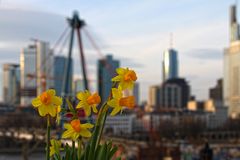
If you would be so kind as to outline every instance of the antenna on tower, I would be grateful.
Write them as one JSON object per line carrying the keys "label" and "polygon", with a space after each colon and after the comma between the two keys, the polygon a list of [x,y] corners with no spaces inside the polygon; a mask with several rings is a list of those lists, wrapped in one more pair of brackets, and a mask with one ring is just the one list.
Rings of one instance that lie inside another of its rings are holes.
{"label": "antenna on tower", "polygon": [[170,36],[170,48],[173,48],[173,33],[171,31]]}

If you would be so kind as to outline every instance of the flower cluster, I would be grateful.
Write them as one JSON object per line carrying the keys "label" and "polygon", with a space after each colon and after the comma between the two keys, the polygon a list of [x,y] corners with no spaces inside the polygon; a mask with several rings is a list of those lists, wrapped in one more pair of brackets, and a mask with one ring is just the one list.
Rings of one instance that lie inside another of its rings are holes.
{"label": "flower cluster", "polygon": [[[118,68],[116,71],[118,75],[112,78],[113,86],[111,93],[108,100],[100,107],[98,106],[101,102],[101,98],[98,93],[90,93],[88,90],[77,93],[76,97],[79,102],[74,107],[68,99],[64,100],[68,103],[68,110],[65,108],[61,108],[63,101],[61,97],[56,96],[55,90],[51,89],[44,92],[36,98],[32,100],[32,104],[37,110],[38,108],[39,115],[44,117],[47,116],[48,118],[48,129],[50,124],[49,117],[56,117],[56,119],[59,123],[61,115],[70,115],[70,120],[63,124],[65,131],[63,132],[61,137],[64,139],[70,139],[74,141],[77,141],[83,138],[89,138],[91,137],[96,139],[90,141],[97,144],[90,144],[93,145],[89,148],[99,145],[99,137],[101,137],[101,131],[104,126],[105,120],[103,117],[107,115],[109,108],[112,108],[110,115],[114,116],[120,112],[122,112],[124,108],[133,109],[135,106],[135,99],[133,95],[128,96],[124,96],[124,90],[132,90],[134,86],[134,83],[137,79],[136,73],[128,68]],[[47,145],[47,155],[51,156],[56,155],[60,156],[61,145],[61,141],[52,139]],[[92,115],[93,113],[98,114],[95,125],[98,125],[98,127],[94,127],[94,125],[90,123],[82,123],[79,118],[79,111],[84,111],[85,118]],[[81,148],[81,143],[79,147]],[[92,133],[94,136],[92,137]],[[50,134],[47,135],[50,136]]]}

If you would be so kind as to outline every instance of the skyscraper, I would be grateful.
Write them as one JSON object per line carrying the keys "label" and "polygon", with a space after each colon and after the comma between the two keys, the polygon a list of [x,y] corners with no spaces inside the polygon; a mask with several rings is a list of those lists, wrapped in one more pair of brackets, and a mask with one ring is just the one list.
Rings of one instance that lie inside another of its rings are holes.
{"label": "skyscraper", "polygon": [[38,41],[36,43],[36,48],[37,62],[36,67],[37,65],[37,95],[39,95],[44,91],[47,89],[55,87],[54,86],[54,81],[53,77],[54,73],[54,61],[53,52],[50,48],[50,44],[48,42]]}
{"label": "skyscraper", "polygon": [[169,50],[164,51],[163,56],[163,60],[162,64],[163,70],[163,82],[169,79],[176,78],[178,77],[178,54],[176,50],[172,49],[167,49]]}
{"label": "skyscraper", "polygon": [[218,79],[217,82],[217,84],[213,87],[209,89],[209,98],[213,100],[215,104],[218,104],[218,106],[220,105],[224,105],[222,104],[223,100],[223,86],[222,88],[223,84],[222,86],[223,81],[222,79]]}
{"label": "skyscraper", "polygon": [[165,108],[175,108],[180,109],[185,108],[187,107],[187,103],[190,99],[190,87],[187,82],[184,78],[175,78],[173,79],[169,79],[163,83],[159,91],[159,106]]}
{"label": "skyscraper", "polygon": [[111,78],[112,80],[112,77],[116,76],[116,69],[119,68],[119,62],[118,60],[114,60],[112,55],[107,55],[105,58],[98,60],[98,69],[97,73],[98,83],[98,90],[100,97],[101,95],[102,101],[102,102],[106,100],[107,100],[108,96],[109,96],[112,85]]}
{"label": "skyscraper", "polygon": [[159,85],[151,86],[149,92],[149,104],[154,110],[163,109],[182,109],[186,107],[187,107],[187,103],[190,99],[190,87],[187,82],[184,78],[174,78],[166,80],[162,85]]}
{"label": "skyscraper", "polygon": [[155,108],[158,106],[159,106],[159,99],[160,95],[159,94],[160,90],[160,86],[156,85],[155,86],[151,86],[149,89],[149,103],[150,107]]}
{"label": "skyscraper", "polygon": [[21,83],[21,105],[26,106],[31,105],[31,101],[36,95],[40,95],[41,93],[47,89],[52,88],[54,87],[53,72],[53,52],[50,48],[50,46],[48,42],[38,41],[36,41],[34,45],[29,45],[27,48],[23,48],[20,55],[20,61]]}
{"label": "skyscraper", "polygon": [[237,9],[235,5],[232,5],[230,8],[230,41],[233,42],[239,40],[240,37],[239,32],[239,25],[237,21]]}
{"label": "skyscraper", "polygon": [[[54,59],[54,87],[56,91],[56,93],[59,97],[60,96],[62,95],[63,87],[64,76],[65,66],[67,62],[67,57],[61,56],[55,56]],[[71,58],[70,64],[71,62],[70,69],[70,76],[67,78],[69,78],[68,83],[69,81],[68,86],[68,93],[72,93],[72,88],[73,72],[73,62]]]}
{"label": "skyscraper", "polygon": [[224,84],[224,89],[223,87],[224,93],[224,105],[229,107],[228,110],[228,115],[232,117],[233,118],[239,117],[240,115],[240,45],[239,30],[239,26],[237,20],[236,10],[236,6],[231,6],[230,9],[230,46],[224,49],[224,81],[223,79]]}
{"label": "skyscraper", "polygon": [[8,63],[3,65],[3,99],[5,103],[16,105],[16,104],[20,104],[20,73],[19,64],[10,64]]}
{"label": "skyscraper", "polygon": [[36,77],[36,45],[30,45],[27,47],[22,49],[20,55],[20,71],[21,79],[20,83],[21,93],[21,104],[22,106],[26,106],[31,104],[31,100],[35,97],[36,97],[36,80],[37,82],[35,75]]}

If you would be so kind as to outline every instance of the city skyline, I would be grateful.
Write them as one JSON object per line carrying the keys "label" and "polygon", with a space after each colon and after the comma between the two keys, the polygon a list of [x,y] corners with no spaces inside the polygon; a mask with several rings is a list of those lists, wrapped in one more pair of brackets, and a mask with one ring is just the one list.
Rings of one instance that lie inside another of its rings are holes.
{"label": "city skyline", "polygon": [[[137,71],[140,84],[141,100],[146,100],[148,94],[149,86],[155,84],[160,84],[162,77],[161,68],[162,52],[169,47],[169,35],[172,31],[174,39],[173,46],[179,53],[180,77],[186,77],[192,87],[192,92],[199,99],[206,99],[208,95],[208,88],[214,84],[216,79],[223,77],[223,48],[228,46],[229,38],[229,6],[236,1],[203,1],[199,2],[185,1],[185,3],[174,1],[171,3],[160,1],[156,1],[106,2],[95,5],[93,1],[78,3],[75,1],[62,3],[39,1],[22,1],[22,2],[3,0],[0,4],[0,34],[2,35],[0,41],[0,54],[4,54],[0,62],[1,68],[3,63],[9,63],[19,62],[20,49],[28,44],[31,37],[49,41],[52,46],[67,25],[64,18],[67,16],[70,17],[74,9],[78,10],[81,18],[85,20],[88,25],[87,29],[94,33],[95,40],[100,47],[103,54],[112,53],[115,57],[121,61],[121,66],[133,68]],[[84,43],[86,58],[89,65],[87,67],[90,74],[90,79],[96,80],[96,61],[101,58],[90,46],[86,39]],[[75,63],[76,72],[80,75],[80,70],[79,63]],[[79,61],[79,53],[75,51],[74,56]],[[0,86],[2,89],[2,81],[0,81]],[[56,23],[56,27],[51,25]],[[18,19],[15,18],[18,14]],[[75,45],[75,50],[78,50]]]}

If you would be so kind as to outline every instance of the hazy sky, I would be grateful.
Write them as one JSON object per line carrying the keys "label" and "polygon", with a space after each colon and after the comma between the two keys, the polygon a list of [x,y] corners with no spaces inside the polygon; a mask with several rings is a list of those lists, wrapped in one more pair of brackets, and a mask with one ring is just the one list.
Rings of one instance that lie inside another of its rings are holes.
{"label": "hazy sky", "polygon": [[[179,53],[179,58],[180,76],[186,78],[191,86],[192,90],[192,94],[196,95],[198,99],[206,99],[208,96],[208,88],[214,86],[217,79],[223,77],[223,48],[228,46],[229,42],[228,30],[229,26],[229,6],[235,2],[234,0],[164,0],[118,0],[92,0],[90,1],[76,0],[0,0],[0,65],[2,70],[2,63],[15,62],[19,63],[20,49],[31,43],[30,38],[35,38],[51,42],[52,47],[61,34],[67,26],[66,18],[72,15],[73,10],[77,10],[81,16],[87,23],[86,30],[92,35],[99,47],[102,54],[112,53],[116,59],[121,59],[121,66],[133,68],[137,71],[139,79],[141,95],[142,100],[148,100],[148,88],[152,85],[160,84],[162,79],[162,73],[161,64],[163,51],[169,47],[170,41],[170,33],[173,33],[173,46]],[[89,77],[94,82],[96,78],[96,60],[101,57],[98,53],[90,44],[86,36],[83,36]],[[75,74],[81,75],[80,69],[78,50],[74,51],[75,60]],[[2,71],[0,75],[0,86],[2,89]],[[60,51],[61,45],[56,48],[56,55]],[[96,88],[95,84],[93,83],[91,88]],[[66,55],[66,49],[61,54]],[[1,88],[0,96],[3,94]]]}

